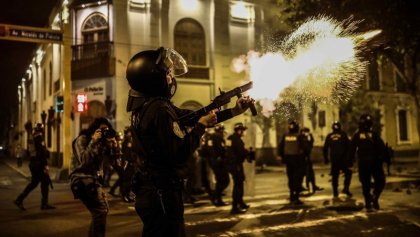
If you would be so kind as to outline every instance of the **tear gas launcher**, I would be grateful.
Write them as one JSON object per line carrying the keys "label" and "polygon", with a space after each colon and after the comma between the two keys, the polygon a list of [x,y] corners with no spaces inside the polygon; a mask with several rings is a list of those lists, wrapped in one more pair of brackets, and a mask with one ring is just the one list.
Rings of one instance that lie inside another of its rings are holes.
{"label": "tear gas launcher", "polygon": [[[215,109],[219,109],[226,104],[230,103],[232,97],[238,97],[238,98],[242,97],[242,93],[251,89],[253,85],[251,80],[251,82],[235,88],[229,91],[221,91],[219,87],[220,95],[216,96],[210,104],[198,110],[185,115],[180,118],[180,123],[185,126],[193,126],[199,119],[201,117],[207,114],[211,111]],[[250,107],[253,116],[257,115],[257,113],[254,103]]]}

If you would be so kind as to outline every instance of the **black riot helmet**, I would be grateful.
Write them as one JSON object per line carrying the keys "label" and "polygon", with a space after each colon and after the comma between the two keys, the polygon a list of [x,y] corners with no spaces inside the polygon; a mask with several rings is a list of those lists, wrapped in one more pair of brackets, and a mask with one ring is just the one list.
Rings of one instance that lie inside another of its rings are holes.
{"label": "black riot helmet", "polygon": [[234,131],[236,132],[241,130],[243,131],[247,130],[247,127],[245,126],[244,125],[242,122],[239,122],[235,124],[234,127]]}
{"label": "black riot helmet", "polygon": [[33,131],[34,135],[36,133],[43,133],[44,129],[44,125],[41,123],[36,123],[34,128]]}
{"label": "black riot helmet", "polygon": [[[156,50],[147,50],[138,53],[131,58],[127,66],[126,77],[130,86],[133,91],[130,91],[130,96],[137,97],[139,93],[138,92],[147,96],[157,96],[170,98],[175,94],[176,88],[176,81],[174,77],[185,74],[188,71],[187,64],[183,57],[173,49],[161,47]],[[168,72],[172,78],[172,83],[168,84],[167,79]]]}
{"label": "black riot helmet", "polygon": [[294,120],[290,122],[289,123],[289,132],[292,133],[298,133],[300,128],[298,122]]}
{"label": "black riot helmet", "polygon": [[368,131],[372,129],[373,125],[373,117],[371,115],[367,114],[362,114],[359,120],[359,129],[363,131]]}
{"label": "black riot helmet", "polygon": [[217,124],[216,126],[215,124],[214,131],[217,132],[224,132],[225,126],[224,128],[224,124]]}
{"label": "black riot helmet", "polygon": [[337,121],[334,121],[332,125],[332,128],[334,132],[340,131],[341,129],[341,123]]}

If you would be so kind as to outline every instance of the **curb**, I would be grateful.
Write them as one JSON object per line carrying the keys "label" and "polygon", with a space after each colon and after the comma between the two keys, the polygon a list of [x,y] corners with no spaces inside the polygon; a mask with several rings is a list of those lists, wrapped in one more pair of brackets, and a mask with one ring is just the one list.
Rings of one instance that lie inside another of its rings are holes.
{"label": "curb", "polygon": [[8,162],[4,160],[1,160],[1,162],[17,172],[22,176],[27,179],[28,179],[32,176],[25,173],[27,172],[24,172],[21,170],[15,167]]}
{"label": "curb", "polygon": [[[50,168],[50,176],[53,182],[68,182],[68,170],[66,169]],[[2,159],[1,162],[15,171],[25,178],[29,180],[32,176],[30,172],[26,172],[12,164],[6,160]]]}

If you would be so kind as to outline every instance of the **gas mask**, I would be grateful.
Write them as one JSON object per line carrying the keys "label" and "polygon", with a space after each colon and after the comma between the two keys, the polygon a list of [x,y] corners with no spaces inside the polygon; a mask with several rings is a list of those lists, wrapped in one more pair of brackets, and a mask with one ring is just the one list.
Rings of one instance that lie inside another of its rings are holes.
{"label": "gas mask", "polygon": [[177,87],[177,82],[174,76],[179,76],[187,73],[188,69],[187,64],[184,58],[176,51],[174,49],[161,47],[157,50],[159,50],[159,56],[156,62],[157,67],[161,70],[167,72],[172,79],[170,83],[168,83],[168,97],[171,98],[173,97],[176,91]]}

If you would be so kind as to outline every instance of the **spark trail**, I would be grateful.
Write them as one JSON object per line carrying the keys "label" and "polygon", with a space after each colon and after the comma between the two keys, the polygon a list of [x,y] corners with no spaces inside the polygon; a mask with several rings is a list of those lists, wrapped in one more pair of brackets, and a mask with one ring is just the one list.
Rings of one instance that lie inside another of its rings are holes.
{"label": "spark trail", "polygon": [[252,97],[260,101],[264,110],[268,113],[273,110],[275,102],[300,100],[304,102],[309,101],[328,103],[338,103],[342,101],[347,101],[360,84],[366,73],[367,61],[359,55],[366,49],[366,42],[381,32],[380,30],[371,31],[363,33],[356,33],[358,21],[346,20],[341,22],[325,16],[317,16],[309,19],[288,36],[280,43],[279,48],[276,52],[261,53],[253,51],[232,60],[232,68],[238,72],[246,70],[255,87],[249,92]]}

